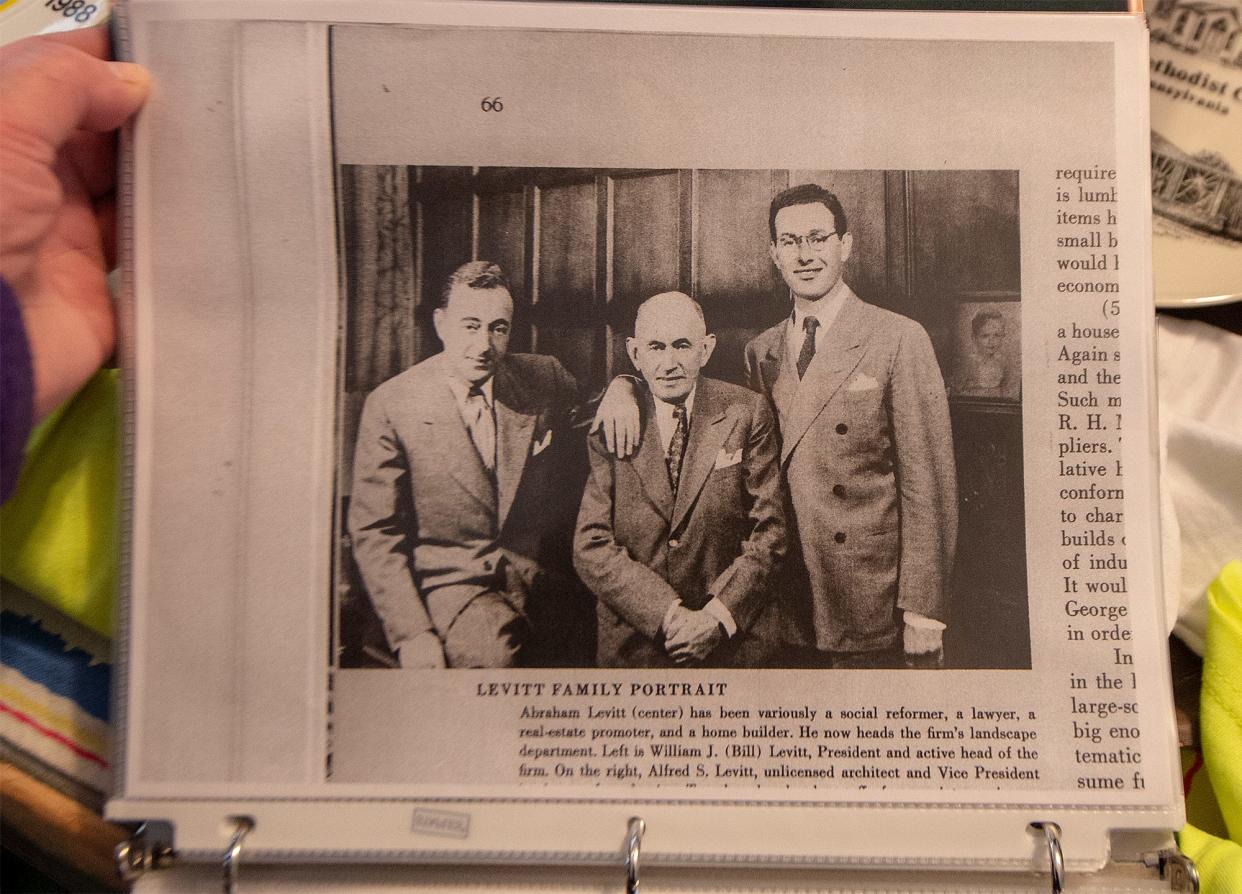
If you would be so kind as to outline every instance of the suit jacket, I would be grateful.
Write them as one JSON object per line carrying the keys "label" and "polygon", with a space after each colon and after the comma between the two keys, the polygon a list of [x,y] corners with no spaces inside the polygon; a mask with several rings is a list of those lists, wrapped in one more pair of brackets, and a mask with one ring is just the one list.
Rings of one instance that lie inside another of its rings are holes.
{"label": "suit jacket", "polygon": [[497,458],[494,480],[482,463],[448,383],[446,361],[440,353],[379,385],[366,399],[357,439],[349,520],[354,556],[370,597],[393,650],[415,635],[433,629],[442,635],[462,608],[477,594],[490,589],[504,593],[518,611],[525,613],[525,596],[560,547],[566,556],[574,503],[558,491],[558,473],[566,468],[570,415],[576,399],[575,381],[556,359],[540,355],[507,354],[494,376],[493,396],[496,420]]}
{"label": "suit jacket", "polygon": [[900,637],[898,609],[946,621],[947,586],[954,556],[957,528],[956,474],[947,399],[940,369],[925,330],[913,320],[861,301],[851,290],[801,382],[786,344],[785,320],[754,338],[745,350],[748,384],[768,397],[779,420],[782,439],[781,461],[789,488],[810,595],[809,625],[817,648],[830,651],[876,651],[895,645]]}
{"label": "suit jacket", "polygon": [[[753,639],[777,628],[776,610],[768,589],[785,549],[785,495],[778,471],[775,423],[762,398],[740,387],[702,377],[697,387],[678,491],[674,499],[654,413],[653,397],[646,395],[641,442],[635,454],[623,461],[609,455],[600,438],[591,438],[591,471],[579,511],[573,561],[583,581],[598,597],[598,663],[602,666],[671,666],[662,644],[661,621],[675,600],[696,611],[715,596],[729,609],[738,626],[737,641]],[[750,663],[732,641],[708,659],[712,663]]]}

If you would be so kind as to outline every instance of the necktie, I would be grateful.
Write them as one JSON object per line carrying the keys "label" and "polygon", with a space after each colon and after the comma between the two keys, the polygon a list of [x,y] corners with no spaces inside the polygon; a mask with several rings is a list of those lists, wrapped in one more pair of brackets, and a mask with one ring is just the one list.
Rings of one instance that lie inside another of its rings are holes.
{"label": "necktie", "polygon": [[687,442],[688,429],[686,407],[682,404],[677,404],[673,411],[675,423],[675,428],[670,442],[666,459],[673,493],[676,494]]}
{"label": "necktie", "polygon": [[797,368],[799,379],[803,378],[815,354],[816,346],[816,332],[820,324],[816,317],[807,315],[803,321],[805,336],[797,362]]}
{"label": "necktie", "polygon": [[476,385],[470,389],[467,398],[467,420],[471,438],[488,472],[494,472],[496,451],[496,431],[493,411],[481,389]]}

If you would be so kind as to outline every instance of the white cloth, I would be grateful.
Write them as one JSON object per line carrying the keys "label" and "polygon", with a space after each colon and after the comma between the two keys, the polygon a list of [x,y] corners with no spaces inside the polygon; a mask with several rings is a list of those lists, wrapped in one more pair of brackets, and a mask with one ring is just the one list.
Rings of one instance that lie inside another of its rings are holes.
{"label": "white cloth", "polygon": [[1205,589],[1228,561],[1242,557],[1242,337],[1209,324],[1158,315],[1157,364],[1162,466],[1161,487],[1162,531],[1166,604],[1173,632],[1198,654],[1203,652],[1207,613]]}

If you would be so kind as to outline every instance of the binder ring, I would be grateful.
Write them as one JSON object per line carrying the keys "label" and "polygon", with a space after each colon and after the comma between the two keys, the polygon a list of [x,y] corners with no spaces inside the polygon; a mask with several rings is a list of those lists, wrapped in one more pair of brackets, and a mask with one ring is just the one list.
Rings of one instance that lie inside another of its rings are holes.
{"label": "binder ring", "polygon": [[628,823],[628,830],[626,854],[626,894],[638,894],[640,887],[640,854],[643,835],[645,831],[645,821],[640,817],[631,817]]}
{"label": "binder ring", "polygon": [[247,816],[233,816],[228,819],[234,824],[235,830],[228,847],[223,858],[223,888],[224,894],[236,894],[238,880],[238,869],[243,841],[249,833],[256,826],[254,820]]}
{"label": "binder ring", "polygon": [[1161,879],[1168,879],[1173,890],[1190,894],[1197,894],[1200,890],[1200,878],[1197,868],[1192,860],[1176,848],[1168,848],[1155,853],[1154,860],[1150,856],[1145,858],[1145,863],[1150,866],[1154,865],[1158,870]]}
{"label": "binder ring", "polygon": [[1061,829],[1057,823],[1040,821],[1030,823],[1029,828],[1043,832],[1048,849],[1051,873],[1051,889],[1054,894],[1061,894],[1065,886],[1065,873],[1064,858],[1060,840]]}
{"label": "binder ring", "polygon": [[146,872],[171,866],[176,860],[176,853],[170,841],[164,840],[149,824],[144,822],[137,827],[132,836],[118,844],[114,850],[118,874],[125,881],[131,883],[136,881]]}

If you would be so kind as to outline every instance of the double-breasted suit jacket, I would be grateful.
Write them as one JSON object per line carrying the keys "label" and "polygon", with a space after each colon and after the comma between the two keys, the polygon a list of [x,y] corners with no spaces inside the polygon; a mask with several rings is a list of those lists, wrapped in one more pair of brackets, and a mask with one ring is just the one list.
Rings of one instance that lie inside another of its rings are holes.
{"label": "double-breasted suit jacket", "polygon": [[488,590],[500,592],[520,614],[526,615],[526,601],[546,569],[560,564],[567,573],[575,500],[563,498],[565,470],[573,465],[568,431],[576,398],[576,382],[555,358],[539,355],[508,354],[494,375],[493,397],[496,426],[496,474],[489,474],[475,447],[448,382],[447,364],[443,354],[431,357],[378,386],[366,399],[357,439],[349,517],[354,556],[369,595],[393,649],[420,633],[434,629],[442,638],[459,612],[477,595]]}
{"label": "double-breasted suit jacket", "polygon": [[954,555],[957,530],[956,474],[947,399],[940,369],[926,331],[915,321],[867,303],[850,291],[801,381],[786,343],[787,325],[784,321],[753,338],[745,352],[749,385],[769,398],[780,423],[781,457],[809,586],[811,632],[817,649],[834,652],[873,652],[897,645],[901,634],[899,609],[946,621],[948,582]]}
{"label": "double-breasted suit jacket", "polygon": [[688,609],[699,610],[715,596],[734,617],[739,632],[707,659],[710,664],[761,664],[765,641],[774,643],[779,619],[769,588],[786,548],[786,498],[778,470],[775,422],[763,399],[744,388],[701,377],[695,393],[679,486],[674,497],[650,393],[645,398],[641,441],[635,454],[625,460],[609,455],[600,438],[591,438],[591,469],[578,518],[573,562],[586,586],[598,596],[598,663],[602,666],[671,666],[663,647],[661,624],[671,604],[679,599]]}

